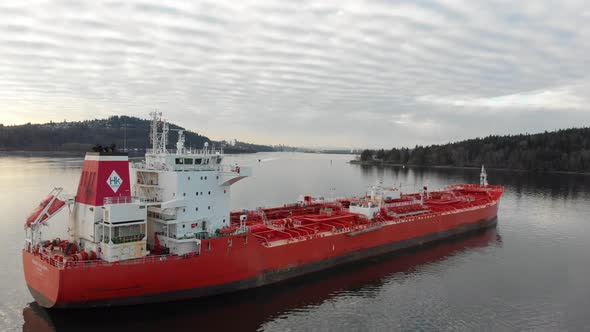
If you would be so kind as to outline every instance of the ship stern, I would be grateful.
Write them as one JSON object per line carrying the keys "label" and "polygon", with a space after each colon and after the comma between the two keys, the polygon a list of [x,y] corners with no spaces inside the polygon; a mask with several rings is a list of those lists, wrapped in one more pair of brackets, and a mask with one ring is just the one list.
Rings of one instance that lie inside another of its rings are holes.
{"label": "ship stern", "polygon": [[50,264],[39,256],[24,250],[23,251],[23,265],[26,283],[29,290],[35,301],[41,306],[47,308],[51,308],[55,307],[59,300],[60,278],[60,269],[57,267]]}

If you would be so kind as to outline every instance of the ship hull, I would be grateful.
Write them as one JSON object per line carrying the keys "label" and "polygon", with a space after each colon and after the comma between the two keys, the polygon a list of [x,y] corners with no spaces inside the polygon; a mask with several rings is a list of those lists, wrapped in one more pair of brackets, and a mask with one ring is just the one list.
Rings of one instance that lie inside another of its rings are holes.
{"label": "ship hull", "polygon": [[138,262],[124,262],[59,268],[29,252],[23,251],[23,262],[27,283],[32,295],[41,306],[49,308],[69,308],[126,305],[179,300],[210,296],[258,287],[298,277],[348,263],[452,237],[496,225],[498,204],[494,202],[465,212],[431,215],[418,221],[384,226],[359,232],[350,232],[273,247],[265,247],[250,235],[212,239],[202,244],[206,249],[198,255],[182,257],[155,257]]}

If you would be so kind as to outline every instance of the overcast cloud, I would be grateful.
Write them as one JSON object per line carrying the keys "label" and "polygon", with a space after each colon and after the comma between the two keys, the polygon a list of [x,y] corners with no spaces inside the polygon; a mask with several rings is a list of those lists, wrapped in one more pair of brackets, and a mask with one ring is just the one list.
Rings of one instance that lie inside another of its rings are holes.
{"label": "overcast cloud", "polygon": [[169,120],[215,139],[233,138],[267,144],[344,147],[387,147],[439,143],[492,134],[535,132],[590,124],[590,3],[586,1],[319,1],[216,0],[206,1],[4,1],[0,2],[0,122],[6,124],[85,119],[124,114],[145,117],[153,108],[162,111]]}

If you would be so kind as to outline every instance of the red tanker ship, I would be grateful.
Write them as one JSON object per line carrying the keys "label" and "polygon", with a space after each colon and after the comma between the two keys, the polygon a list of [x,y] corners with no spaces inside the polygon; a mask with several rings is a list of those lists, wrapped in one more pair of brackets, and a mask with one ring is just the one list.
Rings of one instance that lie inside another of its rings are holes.
{"label": "red tanker ship", "polygon": [[[26,281],[32,295],[41,306],[61,308],[124,305],[195,298],[262,286],[354,261],[495,225],[502,187],[489,185],[483,166],[479,184],[453,185],[441,190],[430,191],[425,187],[420,193],[404,194],[398,189],[373,186],[369,195],[331,200],[315,199],[308,196],[296,203],[273,208],[261,208],[251,211],[230,212],[230,185],[252,174],[250,168],[223,164],[223,152],[205,147],[197,151],[185,148],[182,130],[174,151],[167,148],[168,125],[160,119],[160,114],[152,113],[151,147],[142,163],[130,163],[126,154],[103,149],[86,155],[76,196],[67,197],[60,188],[54,189],[29,216],[25,223],[26,236],[23,260]],[[44,236],[60,217],[65,216],[67,227],[60,238]]]}

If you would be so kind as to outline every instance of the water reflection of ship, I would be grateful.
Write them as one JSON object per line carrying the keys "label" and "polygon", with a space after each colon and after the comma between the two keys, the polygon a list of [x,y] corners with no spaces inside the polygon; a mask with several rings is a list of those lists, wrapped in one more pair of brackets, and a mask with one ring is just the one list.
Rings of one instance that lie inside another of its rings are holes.
{"label": "water reflection of ship", "polygon": [[236,330],[245,331],[256,330],[264,323],[292,310],[303,310],[307,307],[317,305],[345,291],[348,296],[356,293],[364,297],[376,295],[384,284],[394,276],[402,279],[412,275],[398,276],[414,270],[419,266],[431,264],[457,254],[478,248],[499,244],[502,240],[496,229],[494,228],[430,245],[426,248],[409,250],[330,270],[276,285],[269,286],[228,295],[190,301],[136,306],[132,307],[103,308],[88,310],[47,310],[32,302],[23,309],[24,326],[22,331],[106,331],[112,332],[135,330],[150,331],[181,330]]}

